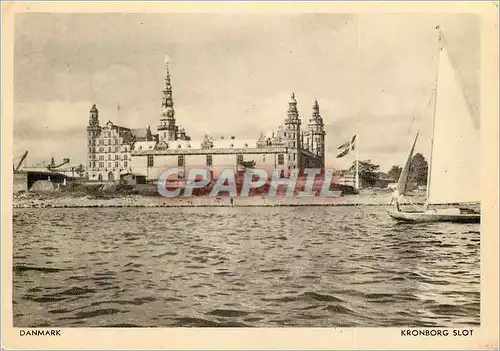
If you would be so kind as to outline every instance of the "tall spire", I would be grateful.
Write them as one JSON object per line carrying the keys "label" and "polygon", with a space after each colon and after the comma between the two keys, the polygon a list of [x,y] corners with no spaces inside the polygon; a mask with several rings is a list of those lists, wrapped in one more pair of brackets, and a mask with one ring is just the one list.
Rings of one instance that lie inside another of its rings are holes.
{"label": "tall spire", "polygon": [[165,59],[165,74],[164,78],[165,82],[165,86],[163,90],[162,106],[161,111],[160,125],[157,128],[157,130],[163,132],[160,135],[160,139],[170,141],[177,140],[177,133],[178,129],[176,125],[174,105],[173,101],[171,79],[169,67],[169,61],[167,57]]}
{"label": "tall spire", "polygon": [[170,63],[166,62],[165,85],[163,92],[162,111],[162,116],[165,118],[174,119],[175,113],[173,106],[174,106],[173,101],[172,93],[171,78],[169,68],[169,64]]}

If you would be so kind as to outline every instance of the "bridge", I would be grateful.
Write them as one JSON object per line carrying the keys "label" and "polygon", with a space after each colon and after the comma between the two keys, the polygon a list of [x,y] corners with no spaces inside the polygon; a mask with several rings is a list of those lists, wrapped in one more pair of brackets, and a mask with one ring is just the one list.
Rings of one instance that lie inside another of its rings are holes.
{"label": "bridge", "polygon": [[14,171],[13,184],[14,188],[14,192],[23,191],[29,191],[32,187],[35,182],[41,180],[49,181],[55,184],[63,184],[69,177],[64,174],[57,172],[40,169],[24,169],[19,171]]}

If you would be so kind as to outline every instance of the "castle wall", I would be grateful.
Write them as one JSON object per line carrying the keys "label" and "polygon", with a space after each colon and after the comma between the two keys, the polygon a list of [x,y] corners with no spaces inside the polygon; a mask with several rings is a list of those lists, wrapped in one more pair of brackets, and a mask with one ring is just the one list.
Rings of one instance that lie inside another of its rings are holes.
{"label": "castle wall", "polygon": [[[287,170],[288,166],[286,162],[286,148],[279,148],[266,148],[236,149],[196,149],[182,150],[182,149],[162,151],[156,150],[134,151],[132,154],[132,166],[133,172],[148,176],[148,180],[157,180],[162,173],[169,168],[179,167],[179,157],[184,158],[184,168],[186,177],[190,168],[198,168],[207,169],[212,172],[213,177],[217,178],[226,168],[237,170],[237,160],[240,156],[244,162],[255,161],[255,168],[265,169],[270,176],[275,168]],[[153,158],[153,166],[147,167],[147,160],[148,156]],[[284,163],[279,166],[278,157],[281,153],[283,156]],[[207,166],[207,156],[211,156],[212,160],[212,164]]]}

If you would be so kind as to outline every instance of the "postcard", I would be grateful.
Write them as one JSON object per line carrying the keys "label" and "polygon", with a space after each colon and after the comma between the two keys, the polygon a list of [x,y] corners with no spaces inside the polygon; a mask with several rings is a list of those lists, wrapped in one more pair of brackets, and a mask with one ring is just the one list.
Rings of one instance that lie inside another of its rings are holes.
{"label": "postcard", "polygon": [[2,5],[2,310],[2,347],[6,349],[63,350],[80,349],[208,350],[389,349],[498,349],[498,2],[3,2]]}

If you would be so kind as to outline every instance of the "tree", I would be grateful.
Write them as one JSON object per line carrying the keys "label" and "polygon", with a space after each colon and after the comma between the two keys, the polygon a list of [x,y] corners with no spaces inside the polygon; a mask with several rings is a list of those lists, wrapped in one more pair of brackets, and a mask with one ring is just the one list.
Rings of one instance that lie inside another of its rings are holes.
{"label": "tree", "polygon": [[399,166],[395,165],[389,170],[388,175],[388,177],[393,180],[395,181],[399,181],[398,180],[402,171],[402,168]]}
{"label": "tree", "polygon": [[[374,164],[369,160],[365,160],[363,161],[358,161],[360,185],[362,184],[366,186],[374,186],[380,176],[379,169],[379,165]],[[350,168],[351,173],[356,171],[356,162],[355,160]]]}
{"label": "tree", "polygon": [[256,163],[254,160],[250,160],[252,161],[243,161],[239,162],[239,166],[240,165],[246,168],[250,168],[251,169],[255,167]]}
{"label": "tree", "polygon": [[427,184],[428,167],[428,163],[425,158],[421,153],[417,153],[413,156],[410,168],[410,174],[409,176],[410,182],[416,183],[419,185],[423,185]]}

